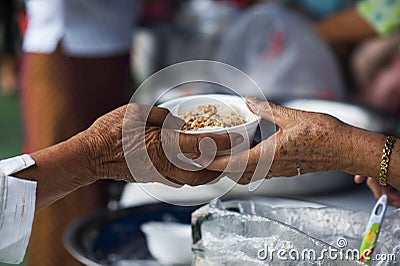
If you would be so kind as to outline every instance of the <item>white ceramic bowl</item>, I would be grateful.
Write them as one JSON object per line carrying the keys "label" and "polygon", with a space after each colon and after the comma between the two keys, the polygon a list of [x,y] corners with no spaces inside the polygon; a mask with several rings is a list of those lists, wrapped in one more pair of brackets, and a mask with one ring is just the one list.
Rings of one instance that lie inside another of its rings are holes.
{"label": "white ceramic bowl", "polygon": [[165,102],[159,105],[159,107],[163,107],[169,109],[171,113],[177,116],[196,109],[199,105],[217,104],[228,108],[233,109],[247,121],[246,123],[237,126],[221,128],[201,130],[193,130],[185,131],[185,133],[190,134],[212,133],[216,134],[235,133],[242,135],[244,139],[242,143],[232,148],[230,152],[220,153],[219,151],[218,155],[229,153],[234,153],[248,149],[253,140],[256,130],[261,118],[252,113],[247,107],[246,104],[245,99],[241,97],[233,95],[213,94],[205,94],[203,95],[199,95],[182,97]]}
{"label": "white ceramic bowl", "polygon": [[168,265],[173,264],[190,264],[192,256],[191,246],[192,247],[191,229],[191,225],[178,223],[164,222],[149,222],[141,225],[141,231],[145,234],[148,248],[152,256],[160,262],[160,263]]}

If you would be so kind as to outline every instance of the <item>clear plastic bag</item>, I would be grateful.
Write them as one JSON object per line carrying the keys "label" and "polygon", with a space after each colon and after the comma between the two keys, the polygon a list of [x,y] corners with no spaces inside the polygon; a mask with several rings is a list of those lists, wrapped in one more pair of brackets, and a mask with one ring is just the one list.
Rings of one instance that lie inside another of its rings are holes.
{"label": "clear plastic bag", "polygon": [[[369,215],[365,212],[348,210],[334,207],[305,207],[308,203],[294,203],[290,206],[284,207],[274,207],[268,203],[268,199],[260,200],[253,200],[215,201],[195,211],[192,215],[192,228],[194,260],[194,265],[327,265],[336,266],[351,265],[369,265],[358,260],[359,256],[358,251]],[[398,258],[400,254],[400,211],[396,210],[386,215],[373,257],[374,259],[370,265],[398,265]],[[284,250],[283,257],[273,256],[272,250],[278,253]],[[303,254],[292,257],[288,254]],[[313,251],[310,253],[304,251]]]}

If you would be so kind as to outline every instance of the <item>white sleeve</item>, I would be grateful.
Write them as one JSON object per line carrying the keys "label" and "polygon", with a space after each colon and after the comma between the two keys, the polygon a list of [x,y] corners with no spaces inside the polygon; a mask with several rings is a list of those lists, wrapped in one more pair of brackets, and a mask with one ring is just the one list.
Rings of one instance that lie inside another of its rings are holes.
{"label": "white sleeve", "polygon": [[36,164],[29,154],[20,156],[0,161],[0,262],[3,262],[16,264],[22,262],[27,248],[31,232],[35,209],[36,193],[36,182],[10,176],[12,174]]}

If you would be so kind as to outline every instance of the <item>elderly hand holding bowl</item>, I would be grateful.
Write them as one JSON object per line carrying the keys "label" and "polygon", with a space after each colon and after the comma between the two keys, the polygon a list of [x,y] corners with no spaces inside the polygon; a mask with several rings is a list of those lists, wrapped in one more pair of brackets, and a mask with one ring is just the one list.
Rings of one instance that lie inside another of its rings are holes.
{"label": "elderly hand holding bowl", "polygon": [[[372,180],[375,188],[381,173],[382,163],[382,151],[388,138],[381,134],[368,131],[348,125],[331,116],[324,114],[295,110],[260,101],[248,96],[247,103],[249,110],[265,119],[273,122],[280,128],[277,132],[251,149],[229,156],[222,156],[215,159],[206,169],[216,171],[224,171],[232,175],[238,174],[238,171],[242,171],[241,167],[236,167],[246,160],[247,164],[244,173],[240,173],[239,183],[245,184],[255,179],[266,177],[291,176],[313,172],[335,170],[341,170],[353,174],[372,177],[368,183],[371,188]],[[385,183],[396,189],[400,189],[400,144],[395,143],[391,149],[390,161],[386,168]],[[271,149],[275,149],[275,153],[271,167],[268,173],[259,172],[260,176],[253,176],[260,161]]]}
{"label": "elderly hand holding bowl", "polygon": [[[115,110],[98,119],[90,128],[63,142],[31,154],[36,164],[33,166],[14,175],[20,178],[37,181],[37,210],[42,208],[63,197],[75,190],[101,179],[107,179],[124,180],[130,182],[161,182],[177,186],[187,184],[195,186],[207,183],[219,177],[222,172],[204,169],[197,171],[187,171],[176,166],[168,160],[162,146],[161,136],[163,122],[169,117],[171,129],[164,129],[164,146],[166,150],[175,151],[173,146],[176,140],[182,153],[198,154],[200,150],[199,145],[203,138],[211,138],[216,144],[217,150],[226,150],[243,141],[243,137],[227,134],[217,135],[208,133],[192,135],[180,133],[173,129],[182,126],[183,122],[180,118],[172,117],[167,109],[139,104],[129,104]],[[166,179],[156,178],[158,174]],[[127,160],[132,162],[128,168]],[[123,128],[126,132],[123,137]]]}

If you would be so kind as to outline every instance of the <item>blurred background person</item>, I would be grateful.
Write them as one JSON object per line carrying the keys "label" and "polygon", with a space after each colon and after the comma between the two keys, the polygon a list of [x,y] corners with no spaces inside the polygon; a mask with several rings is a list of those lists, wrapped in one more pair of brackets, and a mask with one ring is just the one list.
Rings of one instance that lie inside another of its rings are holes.
{"label": "blurred background person", "polygon": [[[352,68],[352,62],[353,54],[362,42],[367,41],[369,38],[378,36],[383,39],[387,38],[400,30],[400,1],[385,1],[363,0],[357,1],[355,5],[322,20],[316,24],[316,29],[328,44],[333,48],[341,63],[342,73],[344,74],[350,97],[356,92],[356,88],[360,86],[358,78],[358,74],[354,75]],[[376,54],[384,54],[378,44],[369,51]],[[380,52],[372,50],[381,50]]]}
{"label": "blurred background person", "polygon": [[394,115],[400,116],[400,35],[395,33],[392,37],[373,37],[363,42],[356,50],[352,59],[352,64],[355,82],[357,86],[356,97],[361,103]]}
{"label": "blurred background person", "polygon": [[[24,152],[29,153],[65,140],[88,127],[96,118],[128,101],[127,87],[129,80],[129,52],[135,19],[139,6],[139,1],[125,0],[106,1],[54,0],[49,1],[27,0],[26,7],[28,18],[28,25],[23,42],[23,55],[21,73],[21,105],[25,133],[24,144]],[[35,218],[28,258],[29,265],[80,265],[77,261],[70,256],[63,246],[62,241],[65,229],[78,219],[100,208],[105,208],[107,201],[107,191],[104,183],[99,183],[77,191],[50,207],[38,213]]]}

